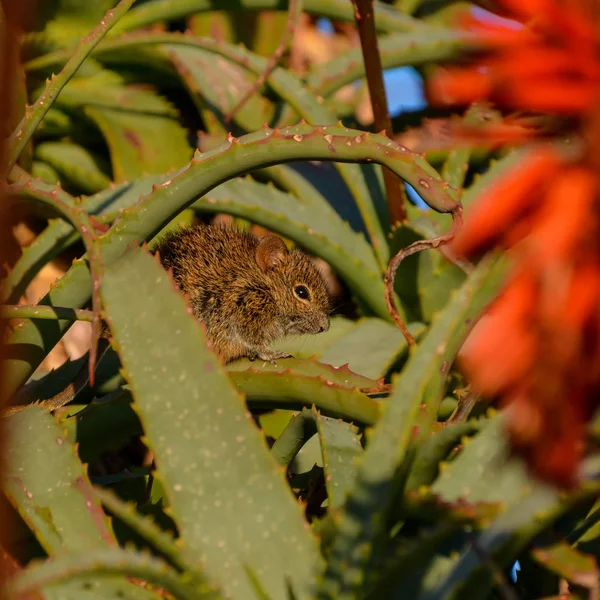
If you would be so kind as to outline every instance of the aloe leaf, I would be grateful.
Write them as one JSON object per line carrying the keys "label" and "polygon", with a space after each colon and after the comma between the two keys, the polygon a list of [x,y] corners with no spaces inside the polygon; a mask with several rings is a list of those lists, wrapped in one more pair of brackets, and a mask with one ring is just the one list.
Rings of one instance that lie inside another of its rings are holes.
{"label": "aloe leaf", "polygon": [[60,181],[60,176],[56,170],[48,164],[44,162],[33,160],[31,167],[31,174],[34,179],[38,179],[46,183],[51,184],[55,184]]}
{"label": "aloe leaf", "polygon": [[289,353],[298,359],[302,359],[313,358],[318,359],[329,346],[346,333],[352,330],[355,326],[355,321],[339,316],[335,316],[330,318],[330,327],[328,331],[317,335],[312,335],[290,336],[280,341],[273,344],[273,348]]}
{"label": "aloe leaf", "polygon": [[[462,189],[469,166],[469,162],[473,153],[473,147],[467,146],[463,146],[457,148],[451,149],[444,163],[442,171],[442,177],[452,186],[457,189]],[[492,110],[486,105],[473,104],[466,112],[463,120],[466,125],[471,126],[477,125],[484,121],[498,122],[501,118],[500,113]]]}
{"label": "aloe leaf", "polygon": [[[452,502],[461,497],[471,502],[485,501],[490,502],[501,502],[505,507],[514,504],[527,495],[532,488],[532,481],[519,460],[506,461],[508,451],[504,429],[505,415],[501,413],[487,422],[480,433],[467,441],[458,457],[441,469],[439,476],[431,487],[432,492],[441,496],[444,500]],[[502,465],[501,471],[497,468]]]}
{"label": "aloe leaf", "polygon": [[[98,107],[86,107],[85,112],[99,127],[106,139],[110,152],[115,182],[122,182],[150,173],[159,173],[180,167],[190,160],[192,151],[187,141],[186,132],[177,121],[171,118],[158,115],[129,113],[125,111]],[[161,144],[156,143],[157,139],[163,140]]]}
{"label": "aloe leaf", "polygon": [[[133,211],[126,212],[118,223],[105,235],[100,238],[103,263],[107,265],[121,256],[129,244],[136,240],[141,241],[150,239],[164,227],[173,217],[220,183],[238,174],[273,164],[304,160],[369,161],[382,163],[402,177],[417,177],[424,197],[444,210],[450,210],[456,205],[451,192],[445,188],[445,184],[430,167],[426,168],[417,160],[385,137],[337,127],[313,127],[302,125],[281,130],[267,129],[238,138],[232,138],[215,150],[196,156],[189,165],[159,185],[153,186],[153,192],[142,198]],[[40,322],[34,327],[26,325],[12,333],[5,347],[7,371],[4,381],[5,391],[10,397],[25,382],[68,327],[64,322],[52,323]],[[91,278],[85,261],[77,261],[40,303],[69,307],[82,307],[90,300]],[[375,312],[390,318],[382,298],[373,299]]]}
{"label": "aloe leaf", "polygon": [[85,193],[95,193],[109,186],[111,179],[105,174],[109,165],[104,165],[100,159],[92,154],[84,147],[68,142],[44,142],[36,145],[35,156],[49,164],[62,176],[62,180],[77,187]]}
{"label": "aloe leaf", "polygon": [[[20,572],[8,585],[8,597],[15,597],[34,592],[43,587],[67,581],[71,581],[92,575],[100,575],[104,578],[111,575],[120,575],[124,577],[135,577],[156,585],[173,595],[173,597],[184,600],[217,599],[221,596],[209,589],[194,587],[183,581],[182,577],[162,560],[145,554],[118,548],[103,548],[90,550],[84,554],[72,554],[59,557],[29,567]],[[117,597],[124,592],[116,592]],[[154,598],[160,597],[154,594]]]}
{"label": "aloe leaf", "polygon": [[60,92],[75,73],[88,55],[114,25],[129,9],[135,0],[121,0],[115,8],[108,11],[102,20],[90,34],[82,39],[75,51],[71,56],[60,73],[49,81],[44,91],[31,108],[27,109],[25,115],[9,138],[8,172],[15,163],[41,121],[53,104]]}
{"label": "aloe leaf", "polygon": [[460,442],[463,437],[476,433],[480,427],[477,422],[470,421],[465,423],[450,424],[432,435],[429,439],[424,440],[417,449],[405,487],[407,491],[415,490],[423,486],[430,486],[438,476],[440,469],[451,450]]}
{"label": "aloe leaf", "polygon": [[0,319],[28,318],[32,319],[53,320],[61,319],[73,321],[79,320],[89,322],[93,320],[93,313],[88,310],[46,306],[28,305],[5,305],[0,307]]}
{"label": "aloe leaf", "polygon": [[356,428],[352,425],[343,421],[329,418],[316,413],[316,417],[325,474],[325,479],[327,490],[330,510],[335,510],[341,508],[345,501],[348,493],[352,488],[355,480],[358,466],[363,454],[363,449]]}
{"label": "aloe leaf", "polygon": [[320,377],[308,377],[288,371],[280,373],[255,372],[248,370],[230,372],[231,380],[238,390],[246,395],[251,406],[256,409],[266,409],[283,408],[291,410],[299,410],[303,407],[310,407],[313,403],[324,415],[368,425],[375,425],[380,415],[380,406],[379,402],[363,394],[356,389],[333,383]]}
{"label": "aloe leaf", "polygon": [[561,498],[558,491],[539,485],[533,487],[529,493],[495,520],[491,525],[475,535],[471,545],[463,552],[458,560],[451,560],[445,569],[448,573],[443,577],[439,577],[435,584],[418,596],[418,600],[435,600],[440,599],[458,600],[465,597],[475,600],[484,600],[488,598],[495,582],[494,574],[488,566],[481,563],[481,555],[489,557],[489,561],[499,569],[508,568],[531,540],[584,498],[591,498],[597,490],[590,489],[574,493]]}
{"label": "aloe leaf", "polygon": [[[231,112],[238,102],[255,84],[256,77],[249,77],[247,70],[232,62],[199,48],[189,48],[165,45],[161,47],[169,57],[185,83],[192,98],[197,94],[207,102],[221,122]],[[234,121],[246,131],[258,130],[263,124],[271,121],[275,109],[272,103],[262,96],[253,94],[234,116]]]}
{"label": "aloe leaf", "polygon": [[73,78],[65,87],[56,101],[56,106],[63,108],[68,111],[89,106],[111,109],[121,109],[129,113],[148,114],[177,118],[179,113],[176,108],[164,98],[153,91],[126,84],[124,77],[111,70],[102,69],[90,76]]}
{"label": "aloe leaf", "polygon": [[[451,463],[443,465],[438,478],[431,487],[431,491],[446,502],[492,502],[500,505],[501,511],[488,528],[475,535],[476,548],[465,538],[456,542],[460,544],[453,556],[434,561],[420,581],[421,594],[419,600],[443,598],[487,598],[494,581],[493,574],[481,563],[480,554],[487,556],[500,568],[508,567],[530,540],[538,533],[576,503],[594,491],[589,489],[562,496],[555,490],[531,479],[522,462],[516,458],[508,459],[508,450],[504,429],[505,414],[501,413],[490,420],[476,436],[465,442],[460,454]],[[407,590],[406,581],[398,581],[399,588]]]}
{"label": "aloe leaf", "polygon": [[[383,68],[387,69],[407,65],[415,66],[425,63],[451,59],[464,49],[470,38],[464,33],[453,29],[433,28],[427,28],[404,33],[396,33],[379,39],[379,50]],[[329,96],[342,87],[363,77],[365,73],[365,67],[360,48],[355,48],[340,55],[325,64],[318,65],[307,77],[307,85],[315,93],[324,97]]]}
{"label": "aloe leaf", "polygon": [[[319,358],[320,362],[329,364],[338,367],[347,363],[348,368],[359,373],[364,376],[376,379],[386,374],[401,354],[407,351],[408,346],[403,335],[397,327],[381,319],[373,318],[364,318],[357,322],[354,328],[343,335],[326,348]],[[411,323],[408,328],[413,335],[417,337],[423,333],[425,329],[424,325],[417,323]]]}
{"label": "aloe leaf", "polygon": [[531,553],[535,561],[549,570],[562,577],[572,584],[590,588],[597,587],[600,574],[596,558],[592,555],[584,553],[574,548],[566,542],[563,541],[546,547],[534,548]]}
{"label": "aloe leaf", "polygon": [[[27,408],[5,420],[4,429],[6,437],[5,465],[2,476],[4,493],[28,525],[49,556],[81,555],[116,544],[110,525],[94,495],[84,467],[78,459],[72,442],[66,438],[62,429],[51,416],[36,407]],[[118,577],[97,579],[87,578],[87,584],[98,593],[111,597],[123,593],[132,598],[155,598],[156,596]]]}
{"label": "aloe leaf", "polygon": [[292,415],[287,424],[276,440],[271,448],[271,453],[275,460],[282,466],[288,467],[298,453],[307,441],[313,437],[317,432],[317,426],[314,412],[308,408],[304,408],[299,413]]}
{"label": "aloe leaf", "polygon": [[[307,597],[313,571],[319,561],[315,541],[307,534],[301,511],[289,490],[281,473],[216,356],[207,349],[203,330],[188,312],[185,302],[156,260],[139,249],[133,249],[120,260],[106,267],[102,292],[109,324],[150,446],[153,450],[174,518],[179,526],[182,551],[189,561],[201,555],[208,578],[219,583],[225,594],[251,598],[251,585],[241,565],[246,564],[258,573],[267,592],[279,598],[285,591],[285,577],[289,576],[299,597]],[[149,304],[143,299],[151,295],[155,301]],[[148,371],[158,358],[159,367]],[[243,488],[243,494],[230,493]]]}
{"label": "aloe leaf", "polygon": [[385,536],[384,519],[396,491],[394,475],[403,462],[413,435],[413,428],[419,415],[422,428],[431,424],[437,416],[438,405],[443,393],[447,371],[470,328],[470,324],[496,294],[502,281],[504,262],[483,260],[472,273],[460,289],[454,293],[445,309],[441,312],[399,376],[393,379],[394,391],[385,405],[381,418],[371,437],[360,468],[356,485],[348,499],[340,519],[339,530],[319,593],[320,598],[352,598],[360,587],[373,555],[378,552],[381,539]]}
{"label": "aloe leaf", "polygon": [[[80,238],[79,232],[68,223],[62,220],[50,220],[47,228],[24,250],[22,255],[4,281],[0,291],[0,297],[3,303],[15,303],[22,295],[29,284],[42,267],[74,243]],[[169,175],[162,174],[139,178],[135,182],[112,186],[100,193],[85,197],[81,201],[81,208],[90,215],[107,218],[116,217],[122,213],[123,209],[128,208],[139,200],[140,196],[152,192],[152,184],[158,184],[168,179]],[[31,179],[29,183],[32,190],[53,193],[58,188]]]}
{"label": "aloe leaf", "polygon": [[[451,291],[457,288],[465,279],[465,272],[449,260],[437,249],[420,252],[406,258],[399,267],[396,276],[396,284],[395,288],[406,311],[409,316],[410,320],[430,322],[436,313],[443,309]],[[390,246],[393,253],[420,239],[436,237],[442,233],[435,225],[429,229],[426,224],[419,223],[419,228],[413,225],[414,213],[409,209],[408,213],[411,217],[410,222],[397,227],[391,235]],[[447,225],[442,231],[447,231]],[[435,213],[438,217],[442,215]]]}
{"label": "aloe leaf", "polygon": [[355,233],[340,218],[328,204],[315,204],[306,199],[300,199],[250,179],[236,179],[227,182],[212,190],[203,198],[192,205],[196,210],[213,213],[217,207],[219,211],[245,218],[277,232],[298,242],[303,248],[327,261],[349,285],[354,293],[371,305],[378,304],[378,313],[385,315],[383,282],[373,251],[362,235]]}
{"label": "aloe leaf", "polygon": [[333,366],[329,364],[306,359],[278,359],[276,364],[258,361],[251,361],[247,358],[238,360],[227,365],[227,369],[230,374],[240,371],[244,372],[248,370],[260,373],[281,373],[288,372],[309,377],[319,377],[326,381],[343,387],[354,388],[364,388],[376,386],[377,380],[355,373],[349,369],[347,365]]}
{"label": "aloe leaf", "polygon": [[126,524],[166,558],[177,568],[192,576],[195,583],[199,584],[206,583],[204,576],[197,568],[197,562],[187,563],[182,560],[183,556],[174,538],[168,533],[160,528],[150,516],[144,516],[138,512],[133,504],[126,503],[113,493],[96,486],[95,493],[102,503],[113,515]]}
{"label": "aloe leaf", "polygon": [[[157,0],[152,0],[134,8],[128,16],[120,22],[115,32],[139,29],[160,21],[179,19],[198,12],[214,10],[214,3],[210,0],[172,0],[167,5]],[[374,10],[376,27],[383,31],[403,31],[422,26],[420,22],[382,3],[376,2]],[[304,9],[307,13],[336,20],[354,22],[354,14],[352,8],[343,0],[304,0]],[[287,10],[287,2],[282,0],[221,0],[219,8],[224,10],[229,9],[259,10],[272,9]]]}
{"label": "aloe leaf", "polygon": [[414,591],[407,588],[404,580],[415,573],[421,573],[439,550],[445,548],[462,528],[464,523],[456,519],[452,520],[446,519],[441,521],[433,527],[422,532],[413,539],[400,539],[381,565],[380,575],[373,589],[368,592],[365,596],[367,600],[377,600],[381,598],[402,598]]}
{"label": "aloe leaf", "polygon": [[63,220],[54,219],[49,221],[49,225],[24,251],[12,270],[3,281],[0,292],[0,297],[4,303],[16,303],[42,267],[79,239],[79,234],[69,223]]}

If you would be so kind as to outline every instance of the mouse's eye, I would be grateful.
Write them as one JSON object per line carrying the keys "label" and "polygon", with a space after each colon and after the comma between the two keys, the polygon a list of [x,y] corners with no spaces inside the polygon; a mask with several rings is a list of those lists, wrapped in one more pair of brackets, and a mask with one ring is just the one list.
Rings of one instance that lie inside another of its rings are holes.
{"label": "mouse's eye", "polygon": [[294,289],[294,293],[299,299],[304,300],[310,300],[310,293],[307,287],[303,285],[297,285]]}

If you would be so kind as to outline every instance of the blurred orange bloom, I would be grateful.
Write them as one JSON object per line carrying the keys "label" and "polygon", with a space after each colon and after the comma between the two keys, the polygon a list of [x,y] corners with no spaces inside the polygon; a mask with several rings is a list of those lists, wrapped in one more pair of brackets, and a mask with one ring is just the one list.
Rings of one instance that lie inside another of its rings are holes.
{"label": "blurred orange bloom", "polygon": [[464,227],[451,247],[457,255],[474,256],[500,245],[508,250],[514,268],[504,289],[466,343],[461,361],[475,388],[509,406],[509,433],[513,448],[520,453],[537,476],[561,486],[576,485],[579,464],[584,451],[585,426],[600,402],[600,0],[498,0],[498,4],[523,26],[494,25],[471,18],[465,25],[480,40],[480,50],[468,66],[444,68],[429,81],[429,97],[436,103],[457,104],[486,100],[505,110],[548,114],[556,119],[562,141],[566,132],[584,151],[567,156],[558,139],[533,140],[517,166],[487,188],[467,216]]}

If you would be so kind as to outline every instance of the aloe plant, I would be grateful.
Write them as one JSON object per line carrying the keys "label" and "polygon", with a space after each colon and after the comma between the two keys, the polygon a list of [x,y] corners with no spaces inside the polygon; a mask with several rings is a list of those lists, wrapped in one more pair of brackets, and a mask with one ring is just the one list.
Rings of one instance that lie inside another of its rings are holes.
{"label": "aloe plant", "polygon": [[[507,454],[503,411],[461,408],[461,389],[469,385],[453,363],[473,324],[503,286],[506,258],[490,254],[474,265],[457,262],[436,248],[408,257],[400,266],[391,294],[410,335],[402,335],[386,302],[386,271],[391,258],[410,244],[442,236],[484,187],[520,159],[518,152],[473,163],[475,147],[446,150],[439,173],[428,159],[365,127],[334,96],[339,89],[366,76],[363,56],[357,47],[299,75],[283,60],[255,87],[284,33],[287,21],[297,12],[351,23],[356,15],[347,0],[262,1],[210,2],[202,0],[72,2],[58,2],[52,18],[22,38],[22,68],[29,96],[12,127],[4,192],[44,227],[12,266],[3,282],[0,319],[22,319],[7,337],[4,394],[27,407],[5,419],[6,453],[2,489],[14,530],[3,546],[14,568],[6,589],[9,598],[100,598],[367,599],[534,598],[558,593],[559,578],[571,585],[575,598],[598,586],[597,486],[592,477],[581,488],[566,494],[530,480],[521,460]],[[219,214],[266,228],[328,263],[348,299],[323,335],[281,341],[277,347],[296,356],[270,365],[240,360],[225,367],[207,346],[204,331],[186,310],[186,301],[148,250],[164,229]],[[472,47],[474,40],[448,26],[439,1],[373,2],[383,68],[411,65],[423,71]],[[39,367],[75,320],[97,321],[101,312],[111,331],[112,346],[95,365],[95,380],[70,404],[50,414],[34,403],[54,395],[74,380],[85,359],[69,361],[50,373]],[[17,304],[42,267],[68,250],[78,258],[36,307]],[[429,209],[406,205],[407,220],[392,222],[382,169],[387,168],[419,192]],[[463,118],[476,123],[480,109],[474,106]],[[228,116],[250,89],[253,93],[228,121]],[[510,571],[518,559],[522,570],[514,583]],[[590,476],[597,472],[594,455],[585,466]],[[198,34],[219,30],[220,40]]]}

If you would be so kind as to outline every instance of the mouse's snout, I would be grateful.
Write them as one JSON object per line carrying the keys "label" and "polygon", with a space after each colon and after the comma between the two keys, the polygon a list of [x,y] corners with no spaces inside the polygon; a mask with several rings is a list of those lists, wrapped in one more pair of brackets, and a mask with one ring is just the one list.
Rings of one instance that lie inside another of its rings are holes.
{"label": "mouse's snout", "polygon": [[328,315],[322,315],[318,322],[318,333],[327,332],[330,326],[330,323]]}

